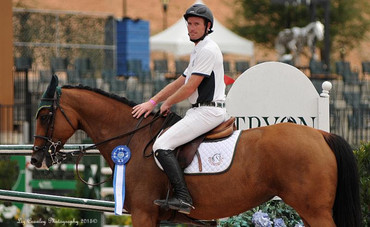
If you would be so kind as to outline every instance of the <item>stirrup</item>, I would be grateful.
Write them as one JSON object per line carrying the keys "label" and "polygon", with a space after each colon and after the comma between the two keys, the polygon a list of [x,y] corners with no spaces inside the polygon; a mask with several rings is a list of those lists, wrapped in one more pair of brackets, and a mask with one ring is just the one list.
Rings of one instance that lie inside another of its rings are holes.
{"label": "stirrup", "polygon": [[183,201],[183,200],[175,198],[171,198],[174,199],[176,199],[178,202],[178,204],[174,205],[169,203],[169,200],[155,200],[154,203],[155,204],[167,210],[170,209],[175,210],[181,213],[188,214],[190,214],[191,208],[194,209],[195,209],[195,207],[188,203]]}
{"label": "stirrup", "polygon": [[163,209],[168,210],[169,208],[168,200],[154,200],[153,204],[154,202],[154,204],[159,206]]}

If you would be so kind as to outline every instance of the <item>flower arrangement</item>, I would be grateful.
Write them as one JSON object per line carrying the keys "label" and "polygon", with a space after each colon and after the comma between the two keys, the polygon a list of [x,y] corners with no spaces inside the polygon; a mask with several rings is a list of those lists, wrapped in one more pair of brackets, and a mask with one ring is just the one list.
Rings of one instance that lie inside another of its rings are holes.
{"label": "flower arrangement", "polygon": [[16,225],[16,223],[20,215],[20,211],[19,208],[14,205],[9,205],[7,206],[3,204],[0,204],[0,226],[12,226]]}
{"label": "flower arrangement", "polygon": [[220,221],[219,225],[223,227],[232,227],[236,226],[247,227],[251,226],[258,227],[304,227],[303,223],[299,216],[290,206],[286,205],[283,201],[279,200],[271,200],[253,209],[241,214]]}
{"label": "flower arrangement", "polygon": [[[283,219],[281,218],[275,218],[272,222],[268,214],[261,211],[257,211],[257,212],[253,214],[252,219],[252,223],[253,223],[255,227],[287,227]],[[294,227],[302,227],[304,226],[300,223],[294,225]]]}

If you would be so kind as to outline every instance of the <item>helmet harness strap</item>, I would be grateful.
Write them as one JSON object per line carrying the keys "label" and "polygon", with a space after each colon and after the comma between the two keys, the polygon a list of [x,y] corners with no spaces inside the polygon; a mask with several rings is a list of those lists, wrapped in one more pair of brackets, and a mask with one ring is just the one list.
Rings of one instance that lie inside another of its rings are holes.
{"label": "helmet harness strap", "polygon": [[208,29],[208,23],[211,22],[205,19],[206,22],[205,31],[202,37],[201,37],[197,39],[191,39],[190,37],[190,41],[195,42],[193,43],[197,43],[202,40],[209,34]]}

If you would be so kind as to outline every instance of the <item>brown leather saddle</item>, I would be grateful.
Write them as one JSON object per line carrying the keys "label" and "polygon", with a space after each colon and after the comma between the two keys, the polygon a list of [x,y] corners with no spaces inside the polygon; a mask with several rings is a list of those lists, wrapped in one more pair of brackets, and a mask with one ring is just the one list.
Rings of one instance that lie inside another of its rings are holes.
{"label": "brown leather saddle", "polygon": [[202,170],[201,162],[199,153],[197,151],[200,144],[204,141],[220,140],[225,139],[232,135],[236,129],[235,122],[235,117],[231,117],[230,119],[222,123],[218,126],[212,130],[204,134],[185,144],[181,146],[176,149],[179,163],[182,169],[184,169],[189,166],[193,159],[195,155],[197,155],[199,166],[199,170]]}

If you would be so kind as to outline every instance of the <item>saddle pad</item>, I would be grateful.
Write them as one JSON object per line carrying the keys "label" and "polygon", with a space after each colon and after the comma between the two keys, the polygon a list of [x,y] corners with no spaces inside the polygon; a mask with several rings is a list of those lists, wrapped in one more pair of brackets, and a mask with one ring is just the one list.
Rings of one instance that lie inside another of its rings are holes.
{"label": "saddle pad", "polygon": [[200,173],[198,162],[198,158],[195,156],[193,160],[189,166],[185,168],[184,173],[189,175],[210,174],[214,174],[223,172],[227,170],[230,166],[232,162],[234,155],[235,147],[237,142],[240,135],[241,130],[236,130],[231,136],[226,139],[209,142],[202,142],[199,147],[198,151],[200,155],[202,164],[202,170]]}

